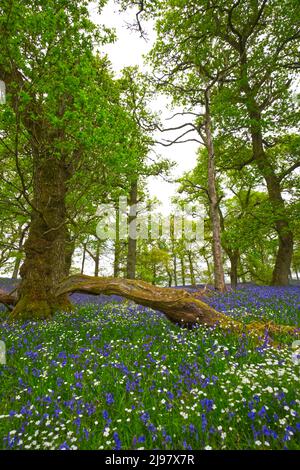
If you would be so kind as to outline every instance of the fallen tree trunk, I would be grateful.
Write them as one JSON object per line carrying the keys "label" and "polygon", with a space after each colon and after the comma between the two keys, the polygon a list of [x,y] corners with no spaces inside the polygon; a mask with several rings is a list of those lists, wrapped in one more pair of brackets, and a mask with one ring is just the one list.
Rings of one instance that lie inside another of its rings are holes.
{"label": "fallen tree trunk", "polygon": [[9,293],[1,289],[0,290],[0,303],[4,304],[6,306],[10,309],[17,303],[17,297],[14,290],[12,293]]}
{"label": "fallen tree trunk", "polygon": [[172,322],[190,328],[197,325],[201,325],[213,326],[217,324],[222,328],[240,333],[246,330],[250,335],[257,336],[264,336],[267,334],[279,333],[298,334],[299,332],[296,327],[281,325],[276,325],[272,323],[254,322],[247,325],[232,319],[228,316],[215,310],[206,303],[184,290],[180,289],[160,287],[152,285],[143,281],[106,277],[93,277],[85,275],[74,275],[69,277],[62,282],[57,290],[57,295],[77,292],[97,295],[101,294],[110,295],[117,295],[133,301],[138,304],[157,310],[163,313]]}
{"label": "fallen tree trunk", "polygon": [[213,325],[219,322],[228,322],[229,318],[225,315],[216,311],[207,304],[196,298],[186,291],[181,289],[168,288],[156,286],[143,281],[105,277],[95,277],[84,275],[73,275],[63,281],[57,291],[57,295],[75,292],[94,294],[119,295],[136,303],[163,312],[171,322],[181,324],[188,327],[197,324],[202,324]]}
{"label": "fallen tree trunk", "polygon": [[[211,326],[218,325],[225,330],[239,333],[246,332],[251,336],[263,338],[268,335],[281,333],[295,335],[299,335],[299,328],[294,326],[278,325],[271,322],[253,322],[247,325],[241,322],[234,320],[223,313],[217,311],[202,300],[206,293],[206,289],[191,294],[185,290],[172,288],[158,287],[143,281],[106,277],[95,277],[80,274],[69,277],[63,280],[56,289],[56,297],[76,292],[97,295],[101,294],[108,295],[117,295],[133,301],[137,304],[152,308],[161,312],[172,322],[188,328],[191,328],[197,325],[204,325]],[[0,303],[3,303],[9,307],[13,307],[17,302],[17,296],[15,292],[10,293],[0,290]],[[13,311],[10,316],[10,320],[17,320]]]}

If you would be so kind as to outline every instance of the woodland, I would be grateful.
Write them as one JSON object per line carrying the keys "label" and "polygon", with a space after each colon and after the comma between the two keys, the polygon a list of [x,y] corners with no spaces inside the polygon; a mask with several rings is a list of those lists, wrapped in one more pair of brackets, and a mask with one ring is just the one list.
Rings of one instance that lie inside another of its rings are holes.
{"label": "woodland", "polygon": [[[254,449],[299,449],[299,359],[298,348],[300,309],[300,139],[299,128],[300,0],[100,0],[1,0],[0,9],[0,345],[7,355],[0,368],[0,449]],[[117,32],[93,18],[91,7],[100,14],[109,5],[112,15],[130,14],[131,22],[125,26],[140,40],[149,41],[149,24],[154,44],[144,58],[146,67],[127,66],[117,75],[104,48],[117,40]],[[147,184],[153,179],[170,181],[176,187],[168,233],[151,228],[151,211],[159,211],[160,201]],[[181,148],[183,160],[189,141],[197,144],[194,168],[174,177],[175,161],[164,155],[164,148]],[[176,236],[176,225],[186,206],[192,207],[193,225],[200,220],[204,237]],[[102,237],[99,228],[106,216],[113,220],[114,237]],[[148,214],[148,238],[136,236],[139,217]],[[120,197],[125,203],[126,237],[122,236],[120,225]],[[169,117],[165,120],[152,104],[169,102]],[[105,204],[109,213],[98,211]]]}

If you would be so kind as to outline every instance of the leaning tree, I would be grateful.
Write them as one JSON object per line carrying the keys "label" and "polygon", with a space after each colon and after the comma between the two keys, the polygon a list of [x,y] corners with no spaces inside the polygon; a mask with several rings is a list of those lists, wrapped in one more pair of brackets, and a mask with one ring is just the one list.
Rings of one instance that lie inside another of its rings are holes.
{"label": "leaning tree", "polygon": [[[65,279],[56,286],[55,294],[57,299],[68,294],[76,292],[92,294],[118,295],[141,305],[152,308],[165,314],[168,320],[177,325],[188,328],[192,328],[201,325],[209,327],[219,326],[224,331],[238,333],[247,333],[256,340],[263,340],[270,335],[282,334],[299,335],[299,328],[285,325],[277,325],[272,323],[256,322],[256,321],[246,325],[210,307],[203,299],[205,292],[201,291],[196,294],[192,294],[182,289],[159,287],[142,281],[136,280],[107,277],[95,277],[83,275],[74,275]],[[15,292],[8,294],[0,289],[0,301],[10,307],[18,304],[18,299]],[[10,319],[14,321],[15,317],[13,309]]]}
{"label": "leaning tree", "polygon": [[[66,202],[75,177],[86,181],[86,175],[95,174],[101,168],[98,162],[105,163],[106,167],[128,167],[131,158],[126,149],[133,123],[119,103],[118,92],[110,75],[106,61],[95,54],[95,44],[100,45],[112,38],[111,34],[96,27],[90,20],[86,2],[82,0],[73,0],[46,2],[39,0],[29,2],[19,1],[1,1],[0,12],[0,79],[6,84],[7,100],[0,110],[3,115],[4,124],[1,131],[1,146],[5,144],[17,169],[24,167],[24,159],[30,159],[32,170],[32,192],[26,201],[30,209],[30,228],[24,247],[25,259],[20,271],[22,279],[18,291],[18,301],[14,309],[14,317],[49,317],[56,308],[68,308],[69,302],[66,295],[55,296],[56,286],[66,274],[66,249],[68,241]],[[29,152],[24,155],[22,151],[25,138]],[[25,184],[24,175],[20,172],[21,183]]]}

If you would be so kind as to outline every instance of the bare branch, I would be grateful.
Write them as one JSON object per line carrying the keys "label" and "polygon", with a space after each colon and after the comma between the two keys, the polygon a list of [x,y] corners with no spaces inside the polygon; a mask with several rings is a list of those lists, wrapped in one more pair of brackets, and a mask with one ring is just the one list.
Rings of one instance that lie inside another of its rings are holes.
{"label": "bare branch", "polygon": [[192,128],[189,132],[193,130],[197,131],[198,130],[196,126],[192,123],[186,123],[175,127],[167,128],[161,128],[160,126],[156,125],[156,129],[157,129],[161,132],[165,132],[178,130],[182,129],[187,126],[191,126],[193,129]]}
{"label": "bare branch", "polygon": [[204,143],[196,139],[190,139],[182,141],[180,141],[180,139],[189,133],[194,131],[194,129],[189,129],[189,130],[185,132],[176,138],[177,139],[172,140],[166,139],[162,139],[168,144],[165,144],[161,142],[155,142],[165,146],[169,146],[176,143],[183,143],[191,141],[195,141],[202,145]]}
{"label": "bare branch", "polygon": [[183,116],[184,115],[193,115],[197,117],[205,116],[203,114],[203,113],[187,112],[178,112],[174,114],[170,117],[165,119],[168,121],[168,120],[172,120],[175,117],[179,115]]}
{"label": "bare branch", "polygon": [[279,180],[282,181],[285,177],[289,175],[296,169],[300,167],[300,160],[296,162],[287,169],[280,174],[279,176]]}

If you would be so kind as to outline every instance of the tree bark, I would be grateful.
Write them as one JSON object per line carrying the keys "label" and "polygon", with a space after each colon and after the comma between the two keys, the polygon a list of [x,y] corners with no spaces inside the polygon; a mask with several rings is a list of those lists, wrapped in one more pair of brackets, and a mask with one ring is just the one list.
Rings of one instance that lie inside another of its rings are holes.
{"label": "tree bark", "polygon": [[12,279],[16,279],[18,278],[19,270],[21,263],[21,259],[18,255],[15,259],[14,267],[13,272],[11,277]]}
{"label": "tree bark", "polygon": [[260,172],[266,182],[269,198],[275,219],[275,226],[278,236],[278,249],[272,277],[272,285],[276,286],[289,285],[289,273],[292,260],[293,250],[293,235],[286,212],[285,204],[281,192],[281,182],[267,156],[264,149],[262,127],[262,119],[261,110],[256,100],[249,83],[247,63],[247,56],[245,47],[241,47],[240,53],[241,69],[241,88],[247,98],[245,101],[250,122],[250,129],[253,153],[253,157]]}
{"label": "tree bark", "polygon": [[[158,287],[143,281],[106,277],[100,278],[82,275],[74,275],[65,279],[60,283],[55,292],[57,299],[66,298],[67,294],[77,292],[93,294],[118,295],[133,301],[138,304],[160,311],[173,323],[189,328],[199,325],[210,326],[218,325],[223,329],[227,331],[233,331],[237,333],[247,333],[259,340],[264,340],[266,333],[273,334],[281,333],[294,335],[299,335],[300,331],[298,327],[283,325],[276,325],[272,323],[253,322],[249,324],[244,324],[231,318],[226,315],[215,310],[199,298],[205,297],[205,290],[198,292],[196,297],[184,290],[171,288]],[[0,290],[0,302],[9,305],[14,305],[17,299],[12,295]],[[19,318],[12,314],[10,318],[12,320]],[[33,318],[36,317],[33,311]]]}
{"label": "tree bark", "polygon": [[152,266],[152,281],[153,285],[156,285],[157,279],[157,264],[154,262]]}
{"label": "tree bark", "polygon": [[[281,192],[281,187],[280,182],[271,164],[269,163],[264,151],[262,133],[259,125],[252,125],[251,133],[252,137],[253,154],[258,167],[266,182],[269,197],[272,207],[275,220],[275,226],[278,236],[278,248],[276,256],[275,264],[272,276],[272,285],[284,286],[289,284],[289,275],[293,253],[293,234],[289,226],[289,222],[286,213],[285,204]],[[252,119],[256,119],[256,123],[260,122],[261,118],[260,113],[252,114]]]}
{"label": "tree bark", "polygon": [[172,274],[170,270],[168,269],[167,268],[168,282],[168,286],[171,287],[172,285]]}
{"label": "tree bark", "polygon": [[184,257],[182,255],[180,258],[181,269],[182,285],[185,286],[186,284],[186,278]]}
{"label": "tree bark", "polygon": [[177,271],[177,258],[175,254],[173,256],[173,269],[174,279],[174,283],[176,287],[178,286]]}
{"label": "tree bark", "polygon": [[238,268],[240,253],[239,255],[239,250],[233,250],[228,254],[230,262],[230,274],[231,286],[234,290],[237,286],[238,282]]}
{"label": "tree bark", "polygon": [[129,229],[128,240],[127,265],[126,275],[128,279],[135,279],[136,273],[136,265],[137,249],[136,228],[137,212],[136,214],[137,208],[137,197],[138,185],[136,180],[131,185],[129,197],[130,213],[129,211],[128,222]]}
{"label": "tree bark", "polygon": [[179,289],[160,287],[138,280],[118,279],[107,277],[102,277],[98,278],[84,275],[75,275],[69,277],[61,283],[57,290],[58,295],[76,292],[111,295],[115,294],[120,295],[141,305],[153,308],[164,313],[170,321],[187,327],[202,323],[209,325],[213,325],[219,321],[231,321],[223,314],[216,311],[210,306],[198,299],[196,299],[186,291]]}
{"label": "tree bark", "polygon": [[28,237],[24,245],[25,259],[20,271],[21,281],[18,291],[19,296],[18,301],[12,313],[13,318],[37,318],[50,318],[56,309],[70,309],[70,302],[64,294],[58,297],[55,294],[56,287],[65,276],[66,230],[66,210],[65,205],[66,183],[66,174],[62,160],[55,157],[41,157],[38,153],[33,156],[34,168],[34,178],[33,182],[34,198],[33,205],[34,205]]}
{"label": "tree bark", "polygon": [[116,236],[114,244],[114,277],[118,278],[120,271],[120,255],[121,251],[120,240],[120,226],[119,228],[120,220],[119,210],[120,209],[116,208]]}
{"label": "tree bark", "polygon": [[212,134],[212,125],[210,111],[210,95],[209,90],[206,90],[205,95],[205,143],[208,153],[208,189],[209,201],[210,217],[212,225],[213,239],[214,278],[214,285],[215,289],[221,292],[226,291],[222,256],[221,235],[221,227],[218,206],[218,201],[216,185],[215,168],[215,156],[213,139]]}
{"label": "tree bark", "polygon": [[85,261],[86,257],[86,243],[83,243],[83,252],[82,257],[81,270],[81,274],[84,274]]}
{"label": "tree bark", "polygon": [[188,250],[188,255],[189,263],[190,273],[191,285],[194,286],[196,285],[195,275],[193,263],[192,254],[191,250]]}
{"label": "tree bark", "polygon": [[96,278],[99,274],[100,258],[100,243],[101,242],[97,241],[95,257],[94,259],[95,267],[94,274]]}
{"label": "tree bark", "polygon": [[288,333],[292,335],[298,335],[300,331],[296,327],[267,323],[256,322],[246,325],[231,318],[226,315],[215,310],[203,301],[184,290],[171,288],[160,287],[138,280],[118,279],[107,277],[97,278],[89,276],[75,275],[64,280],[57,289],[58,296],[74,292],[88,293],[92,294],[119,295],[133,301],[138,304],[160,311],[173,323],[189,328],[199,325],[213,326],[217,324],[222,328],[226,330],[234,331],[239,333],[246,332],[262,339],[265,335],[267,330],[271,333]]}
{"label": "tree bark", "polygon": [[[21,225],[19,228],[20,232],[20,236],[18,244],[18,253],[20,253],[22,249],[25,236],[28,230],[29,226],[28,225],[23,229],[23,231]],[[21,260],[20,256],[17,256],[15,260],[14,268],[12,276],[12,279],[17,279],[19,273],[19,269],[21,264]]]}
{"label": "tree bark", "polygon": [[278,221],[276,224],[276,228],[278,235],[279,245],[276,257],[275,265],[272,276],[272,286],[284,286],[289,284],[289,275],[291,263],[293,252],[293,233],[289,230],[288,226],[288,222]]}

